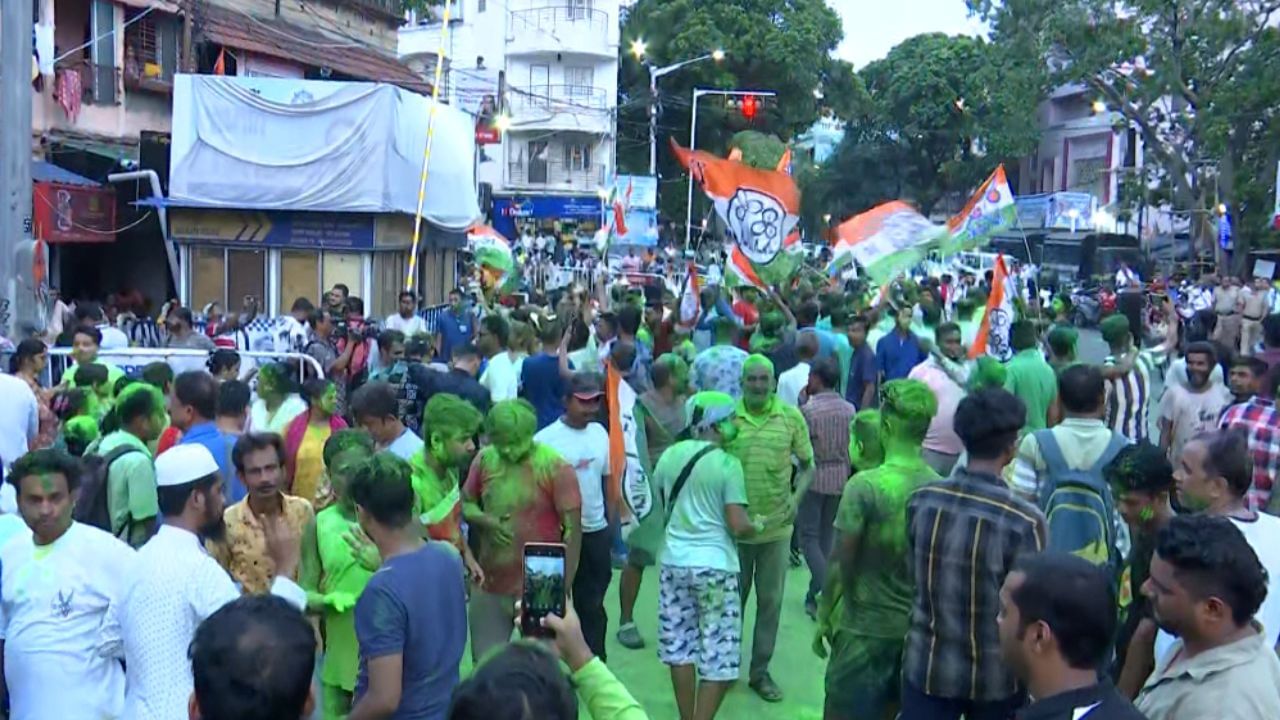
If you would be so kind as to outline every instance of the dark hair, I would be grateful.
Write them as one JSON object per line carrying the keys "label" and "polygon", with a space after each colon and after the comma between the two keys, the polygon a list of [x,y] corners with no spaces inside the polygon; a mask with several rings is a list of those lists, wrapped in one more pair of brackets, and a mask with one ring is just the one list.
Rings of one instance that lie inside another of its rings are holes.
{"label": "dark hair", "polygon": [[637,348],[633,342],[621,340],[617,340],[613,343],[610,353],[609,360],[613,367],[621,372],[625,372],[630,371],[635,364],[637,355]]}
{"label": "dark hair", "polygon": [[1280,314],[1273,313],[1265,317],[1262,322],[1262,326],[1265,345],[1270,348],[1280,348]]}
{"label": "dark hair", "polygon": [[193,315],[190,309],[184,306],[179,306],[171,310],[167,319],[168,320],[176,319],[182,322],[188,326],[192,326],[194,323]]}
{"label": "dark hair", "polygon": [[384,452],[375,455],[358,469],[350,481],[349,494],[353,501],[367,512],[379,523],[390,528],[401,528],[413,521],[413,511],[415,496],[411,478],[413,472],[407,462],[390,453]]}
{"label": "dark hair", "polygon": [[350,398],[350,410],[353,418],[367,417],[374,418],[384,418],[390,416],[398,416],[398,401],[395,387],[385,382],[375,381],[367,383],[356,390]]}
{"label": "dark hair", "polygon": [[479,352],[474,343],[468,342],[454,346],[451,352],[451,360],[457,360],[467,358],[479,358]]}
{"label": "dark hair", "polygon": [[1206,451],[1203,465],[1206,473],[1211,477],[1222,477],[1226,482],[1228,488],[1235,496],[1243,497],[1252,486],[1253,464],[1248,445],[1248,437],[1242,429],[1205,431],[1193,437],[1192,441],[1204,443]]}
{"label": "dark hair", "polygon": [[399,330],[391,329],[385,329],[377,335],[377,343],[380,351],[385,351],[397,343],[403,344],[406,340],[405,334]]}
{"label": "dark hair", "polygon": [[935,329],[935,340],[940,343],[943,337],[948,335],[955,334],[963,336],[960,326],[954,322],[946,322],[938,325]]}
{"label": "dark hair", "polygon": [[1201,514],[1175,516],[1157,535],[1155,552],[1158,557],[1174,567],[1175,577],[1188,593],[1201,600],[1216,596],[1231,608],[1234,622],[1240,626],[1246,625],[1255,614],[1267,595],[1267,572],[1243,534],[1226,518]]}
{"label": "dark hair", "polygon": [[558,660],[546,649],[532,642],[518,641],[504,646],[479,664],[470,676],[455,687],[446,720],[491,720],[495,718],[518,720],[575,720],[579,716],[578,701],[573,687],[561,669]]}
{"label": "dark hair", "polygon": [[314,308],[314,304],[306,297],[297,297],[293,302],[290,309],[290,313],[299,312],[305,312],[309,314]]}
{"label": "dark hair", "polygon": [[345,303],[345,310],[347,314],[355,314],[363,316],[364,310],[364,304],[362,299],[357,296],[348,296]]}
{"label": "dark hair", "polygon": [[1037,337],[1036,329],[1034,324],[1027,320],[1017,320],[1010,326],[1010,344],[1015,351],[1019,351],[1031,348],[1036,345]]}
{"label": "dark hair", "polygon": [[313,628],[303,614],[283,599],[269,595],[246,595],[226,604],[200,623],[189,648],[196,702],[202,720],[277,720],[301,717],[310,694],[316,654],[316,641]]}
{"label": "dark hair", "polygon": [[1115,592],[1104,568],[1066,552],[1046,552],[1035,555],[1027,555],[1017,562],[1013,571],[1023,574],[1024,579],[1021,585],[1010,593],[1010,600],[1018,608],[1020,639],[1031,624],[1041,622],[1049,627],[1064,659],[1071,668],[1082,670],[1096,669],[1108,658],[1117,623]]}
{"label": "dark hair", "polygon": [[93,341],[93,344],[102,347],[102,331],[91,325],[77,325],[71,332],[71,338],[74,342],[76,335],[83,335]]}
{"label": "dark hair", "polygon": [[537,336],[540,342],[544,345],[550,345],[558,343],[562,339],[563,333],[562,324],[558,319],[550,318],[543,318],[538,329]]}
{"label": "dark hair", "polygon": [[105,365],[98,363],[78,364],[74,371],[74,379],[77,386],[88,387],[93,387],[106,383],[109,378],[109,371]]}
{"label": "dark hair", "polygon": [[1105,402],[1106,393],[1104,376],[1098,366],[1087,364],[1074,364],[1062,370],[1058,377],[1058,391],[1064,411],[1078,414],[1093,413],[1100,409]]}
{"label": "dark hair", "polygon": [[308,406],[312,406],[319,401],[333,384],[332,381],[326,378],[312,378],[303,383],[301,396]]}
{"label": "dark hair", "polygon": [[218,416],[242,416],[249,405],[251,400],[251,394],[248,384],[238,380],[230,380],[222,382],[219,386],[216,411]]}
{"label": "dark hair", "polygon": [[988,388],[972,393],[961,400],[955,413],[954,426],[970,458],[980,460],[996,459],[1016,442],[1018,433],[1025,423],[1026,407],[1020,398],[1000,388]]}
{"label": "dark hair", "polygon": [[816,332],[806,328],[799,331],[796,335],[796,353],[798,358],[802,360],[811,360],[817,357],[820,351],[820,341]]}
{"label": "dark hair", "polygon": [[78,415],[84,410],[88,400],[88,392],[82,388],[70,388],[56,392],[51,403],[51,408],[60,421],[65,421]]}
{"label": "dark hair", "polygon": [[808,300],[803,302],[795,309],[794,314],[798,325],[802,327],[808,327],[815,324],[820,313],[820,307],[817,301],[813,300]]}
{"label": "dark hair", "polygon": [[170,389],[171,384],[174,382],[175,376],[173,369],[167,363],[160,361],[150,363],[143,367],[141,376],[143,381],[166,392]]}
{"label": "dark hair", "polygon": [[206,364],[207,369],[210,373],[215,375],[235,367],[242,361],[237,351],[225,348],[220,348],[211,352]]}
{"label": "dark hair", "polygon": [[7,480],[15,489],[20,491],[22,478],[34,475],[61,474],[66,478],[68,491],[75,491],[80,485],[82,468],[78,460],[64,451],[52,448],[31,451],[17,458],[11,465]]}
{"label": "dark hair", "polygon": [[619,309],[617,313],[617,327],[619,331],[628,335],[633,336],[638,332],[642,321],[642,314],[641,310],[633,305],[629,304]]}
{"label": "dark hair", "polygon": [[1116,495],[1133,491],[1153,494],[1172,491],[1174,483],[1172,466],[1165,452],[1146,440],[1133,444],[1125,445],[1118,453],[1103,469],[1103,475]]}
{"label": "dark hair", "polygon": [[47,346],[43,341],[37,338],[27,338],[18,343],[10,360],[10,374],[16,374],[21,368],[22,364],[38,355],[47,351]]}
{"label": "dark hair", "polygon": [[76,320],[80,322],[87,320],[97,322],[102,320],[104,316],[101,306],[97,302],[89,301],[85,301],[77,304],[74,314]]}
{"label": "dark hair", "polygon": [[1208,355],[1211,368],[1218,360],[1217,351],[1213,344],[1207,341],[1197,341],[1189,344],[1184,353],[1185,357],[1193,354],[1202,355]]}
{"label": "dark hair", "polygon": [[179,403],[192,407],[199,416],[207,421],[215,419],[217,412],[218,386],[213,377],[204,371],[193,370],[179,374],[173,383],[173,394]]}
{"label": "dark hair", "polygon": [[311,309],[308,319],[310,325],[313,330],[320,324],[327,320],[333,321],[333,313],[326,307],[318,307]]}
{"label": "dark hair", "polygon": [[126,428],[136,418],[154,415],[165,410],[163,393],[148,384],[143,384],[117,397],[114,405],[107,413],[100,424],[103,435]]}
{"label": "dark hair", "polygon": [[817,358],[811,365],[810,372],[811,377],[816,377],[826,390],[838,389],[840,377],[840,368],[836,359],[832,357]]}
{"label": "dark hair", "polygon": [[505,318],[495,314],[490,314],[481,319],[481,325],[488,333],[492,334],[499,343],[499,347],[506,348],[508,345],[510,334],[510,328]]}
{"label": "dark hair", "polygon": [[417,297],[415,293],[411,291],[406,290],[400,292],[397,297],[398,300],[402,300],[406,298],[406,297],[416,304],[417,300]]}
{"label": "dark hair", "polygon": [[250,432],[241,435],[236,441],[232,451],[232,461],[238,473],[243,474],[245,457],[249,454],[270,448],[275,448],[278,462],[283,463],[285,456],[283,439],[278,434],[263,432]]}
{"label": "dark hair", "polygon": [[322,457],[326,468],[332,468],[333,463],[339,454],[354,449],[364,450],[370,456],[375,452],[376,446],[372,438],[366,431],[349,428],[345,428],[335,432],[325,441],[322,451]]}
{"label": "dark hair", "polygon": [[865,331],[870,328],[870,323],[869,319],[865,314],[857,313],[849,320],[849,330],[856,326],[861,325]]}
{"label": "dark hair", "polygon": [[183,484],[170,486],[157,486],[156,491],[159,510],[164,517],[175,517],[182,514],[186,504],[193,492],[209,493],[220,476],[215,472],[205,476]]}
{"label": "dark hair", "polygon": [[1247,369],[1254,377],[1260,379],[1265,378],[1268,372],[1270,367],[1267,362],[1258,357],[1249,355],[1242,355],[1235,358],[1231,364],[1231,369],[1242,368]]}
{"label": "dark hair", "polygon": [[127,387],[141,381],[125,376],[123,376],[118,378],[112,387],[112,391],[111,393],[113,397],[118,397]]}

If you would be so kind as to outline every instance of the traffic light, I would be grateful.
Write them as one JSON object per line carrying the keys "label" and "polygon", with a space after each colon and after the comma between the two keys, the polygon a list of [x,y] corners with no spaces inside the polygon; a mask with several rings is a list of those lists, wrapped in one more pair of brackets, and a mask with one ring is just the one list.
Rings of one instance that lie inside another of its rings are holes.
{"label": "traffic light", "polygon": [[754,121],[758,110],[758,100],[756,96],[752,95],[747,95],[742,98],[741,105],[741,115],[749,122]]}

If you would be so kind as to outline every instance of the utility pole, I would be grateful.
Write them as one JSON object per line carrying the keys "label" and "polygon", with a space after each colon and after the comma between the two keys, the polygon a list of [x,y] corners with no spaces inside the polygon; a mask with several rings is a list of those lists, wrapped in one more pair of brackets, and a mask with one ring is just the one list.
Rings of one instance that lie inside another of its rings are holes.
{"label": "utility pole", "polygon": [[31,172],[32,88],[30,71],[33,57],[33,4],[25,0],[2,0],[0,6],[0,107],[4,108],[7,119],[0,124],[0,334],[13,339],[16,323],[34,321],[34,303],[23,303],[31,307],[33,317],[15,318],[15,301],[17,297],[16,251],[32,240],[32,179]]}
{"label": "utility pole", "polygon": [[650,64],[646,64],[648,71],[650,84],[649,127],[649,146],[650,151],[649,164],[649,176],[657,178],[657,130],[659,99],[657,91],[658,68]]}

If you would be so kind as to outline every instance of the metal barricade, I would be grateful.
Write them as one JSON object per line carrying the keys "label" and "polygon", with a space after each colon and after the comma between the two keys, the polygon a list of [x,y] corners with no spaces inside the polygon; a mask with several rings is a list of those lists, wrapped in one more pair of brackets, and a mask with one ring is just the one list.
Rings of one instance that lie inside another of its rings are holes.
{"label": "metal barricade", "polygon": [[[202,350],[169,348],[122,348],[99,351],[98,361],[119,367],[128,377],[139,378],[144,367],[155,362],[166,362],[176,374],[192,370],[205,370],[210,353]],[[299,384],[308,377],[321,377],[325,374],[318,362],[308,355],[300,353],[280,353],[260,351],[237,351],[242,361],[242,366],[281,362],[296,364]],[[49,361],[41,380],[48,388],[57,385],[65,372],[74,362],[71,357],[71,347],[50,347],[48,351]]]}

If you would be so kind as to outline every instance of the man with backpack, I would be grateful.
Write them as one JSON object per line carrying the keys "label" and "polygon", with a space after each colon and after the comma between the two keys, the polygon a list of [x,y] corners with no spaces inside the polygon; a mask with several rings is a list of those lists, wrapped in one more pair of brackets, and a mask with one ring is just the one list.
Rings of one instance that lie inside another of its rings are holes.
{"label": "man with backpack", "polygon": [[1015,464],[1013,487],[1020,495],[1036,504],[1047,517],[1049,533],[1049,549],[1072,553],[1118,572],[1122,562],[1117,545],[1118,518],[1113,497],[1102,471],[1129,441],[1106,426],[1102,419],[1106,409],[1106,389],[1103,374],[1097,366],[1077,364],[1063,370],[1058,379],[1058,394],[1065,417],[1057,426],[1028,434],[1021,442]]}
{"label": "man with backpack", "polygon": [[167,423],[165,397],[159,389],[146,383],[133,383],[120,394],[114,407],[103,422],[104,436],[86,452],[84,485],[76,504],[75,519],[107,531],[137,549],[151,537],[159,513],[154,465],[149,445],[157,439]]}
{"label": "man with backpack", "polygon": [[681,718],[713,719],[729,687],[738,679],[741,657],[742,603],[739,586],[739,557],[734,538],[749,537],[763,531],[764,520],[748,518],[746,489],[741,462],[723,448],[739,434],[734,422],[735,400],[726,393],[703,391],[688,399],[686,406],[694,439],[679,442],[666,450],[654,469],[653,481],[660,503],[654,512],[665,512],[667,523],[661,563],[659,600],[660,608],[659,657],[669,668]]}

